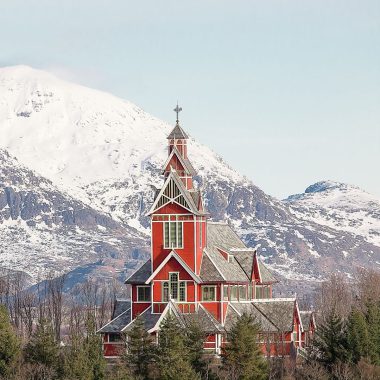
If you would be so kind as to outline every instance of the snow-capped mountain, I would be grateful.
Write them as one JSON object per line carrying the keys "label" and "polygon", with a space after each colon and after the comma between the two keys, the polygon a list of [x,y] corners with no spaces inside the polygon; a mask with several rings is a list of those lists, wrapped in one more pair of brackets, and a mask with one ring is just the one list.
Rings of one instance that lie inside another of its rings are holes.
{"label": "snow-capped mountain", "polygon": [[346,231],[356,235],[363,236],[367,241],[380,247],[380,200],[372,195],[355,186],[332,181],[321,181],[310,186],[301,194],[292,195],[285,200],[300,219],[309,220],[328,226],[337,230]]}
{"label": "snow-capped mountain", "polygon": [[[115,226],[104,239],[122,239],[125,244],[132,240],[134,247],[128,246],[124,255],[119,249],[119,255],[127,260],[127,265],[132,268],[143,254],[138,248],[149,244],[149,222],[146,215],[156,189],[162,186],[161,168],[166,158],[166,138],[173,126],[151,116],[133,104],[105,93],[62,81],[50,74],[23,66],[0,69],[0,146],[49,183],[55,190],[77,204],[74,209],[87,208],[100,215],[106,215]],[[226,219],[233,224],[249,245],[261,244],[261,255],[268,265],[280,275],[292,279],[320,280],[333,270],[351,274],[357,266],[380,265],[380,245],[350,231],[336,228],[305,217],[287,202],[283,202],[267,195],[249,180],[230,167],[222,158],[194,139],[189,140],[189,157],[198,173],[197,181],[206,196],[206,204],[214,220]],[[13,235],[9,225],[20,223],[32,234],[44,225],[44,210],[40,210],[37,225],[24,223],[23,214],[13,214],[3,218],[0,237]],[[77,255],[72,249],[66,234],[64,239],[56,243],[70,258]],[[9,258],[19,245],[28,246],[29,241],[23,236],[13,242],[11,252],[5,244],[5,251]],[[51,242],[44,245],[36,256],[49,257]],[[94,262],[100,257],[89,253],[78,265]],[[12,169],[5,172],[0,168],[4,181],[12,182]],[[90,223],[90,235],[97,236],[103,229]],[[40,185],[29,182],[29,191],[42,192]],[[22,258],[17,256],[13,261],[3,261],[3,265],[12,266]],[[58,260],[60,254],[57,247],[54,261]],[[192,126],[183,126],[190,135]],[[47,195],[47,202],[51,202],[51,197]],[[64,200],[58,200],[54,207]],[[62,264],[62,271],[68,269]],[[28,264],[22,266],[27,271]]]}
{"label": "snow-capped mountain", "polygon": [[128,225],[124,226],[107,215],[95,210],[56,188],[51,181],[26,168],[4,150],[0,149],[0,266],[14,270],[21,271],[36,279],[47,275],[51,272],[56,274],[72,270],[89,262],[98,262],[99,271],[107,271],[108,265],[108,275],[112,274],[112,260],[121,268],[125,262],[147,253],[147,245],[141,244],[146,237]]}

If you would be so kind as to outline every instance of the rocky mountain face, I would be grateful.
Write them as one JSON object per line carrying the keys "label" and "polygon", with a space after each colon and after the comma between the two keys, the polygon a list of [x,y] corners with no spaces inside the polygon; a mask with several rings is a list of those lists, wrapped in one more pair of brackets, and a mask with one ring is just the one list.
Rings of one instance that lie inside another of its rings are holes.
{"label": "rocky mountain face", "polygon": [[299,218],[306,221],[311,220],[338,230],[350,232],[356,236],[360,236],[370,243],[380,247],[380,199],[377,198],[355,186],[332,181],[322,181],[309,186],[304,193],[290,196],[285,201]]}
{"label": "rocky mountain face", "polygon": [[109,270],[108,276],[113,276],[112,262],[116,262],[118,267],[123,267],[125,262],[133,262],[147,253],[147,245],[142,244],[145,240],[145,236],[128,225],[124,226],[110,217],[73,198],[55,187],[50,180],[42,177],[22,165],[5,150],[0,149],[0,266],[14,270],[25,272],[36,280],[52,272],[57,274],[74,269],[89,262],[98,262],[99,271],[107,272],[107,265]]}
{"label": "rocky mountain face", "polygon": [[[48,74],[22,66],[0,69],[0,146],[32,170],[16,165],[9,156],[2,160],[10,162],[7,169],[0,167],[3,194],[0,198],[1,211],[0,234],[3,241],[0,266],[14,266],[35,275],[37,268],[53,267],[62,271],[85,266],[100,274],[100,269],[91,265],[104,257],[115,261],[111,267],[131,271],[146,254],[150,224],[146,214],[153,200],[155,190],[162,185],[161,168],[166,156],[166,137],[173,127],[149,115],[134,105],[108,94],[64,82]],[[261,243],[260,253],[263,259],[280,277],[306,286],[324,278],[331,272],[338,271],[352,275],[359,266],[380,266],[380,244],[376,241],[336,223],[328,223],[321,217],[326,214],[316,203],[314,208],[303,203],[302,198],[310,197],[311,192],[282,201],[269,196],[233,169],[219,156],[195,140],[189,139],[189,157],[198,173],[196,181],[206,197],[206,205],[214,220],[228,220],[251,247]],[[372,218],[379,220],[378,214],[374,213]],[[183,126],[190,133],[192,128]],[[360,214],[351,214],[354,219]]]}

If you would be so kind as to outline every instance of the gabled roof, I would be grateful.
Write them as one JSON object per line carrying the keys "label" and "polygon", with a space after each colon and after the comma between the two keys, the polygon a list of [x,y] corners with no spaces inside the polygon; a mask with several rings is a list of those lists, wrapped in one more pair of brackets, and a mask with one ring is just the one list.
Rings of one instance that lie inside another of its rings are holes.
{"label": "gabled roof", "polygon": [[129,284],[144,284],[151,274],[151,259],[148,259],[145,263],[134,272],[131,276],[126,279],[124,283]]}
{"label": "gabled roof", "polygon": [[[139,316],[142,320],[144,324],[144,328],[148,331],[149,331],[154,327],[161,316],[161,314],[153,314],[152,311],[152,305],[148,308],[139,315]],[[122,332],[127,332],[131,330],[136,320],[136,318],[132,321],[122,329]]]}
{"label": "gabled roof", "polygon": [[165,258],[152,274],[149,277],[145,282],[145,284],[149,284],[155,277],[164,267],[171,258],[174,258],[185,270],[193,279],[196,283],[201,283],[202,281],[200,277],[195,274],[192,270],[180,256],[173,250],[165,257]]}
{"label": "gabled roof", "polygon": [[164,172],[172,157],[175,155],[181,163],[184,168],[190,175],[196,175],[196,172],[189,159],[188,158],[184,158],[175,146],[174,146],[164,165],[163,164]]}
{"label": "gabled roof", "polygon": [[253,315],[256,321],[260,324],[262,332],[289,332],[293,331],[294,313],[298,311],[298,307],[295,299],[272,298],[274,299],[256,300],[244,303],[230,302],[228,305],[225,321],[225,327],[227,331],[229,330],[238,317],[245,313]]}
{"label": "gabled roof", "polygon": [[255,308],[260,312],[278,328],[282,332],[286,332],[293,331],[294,313],[297,308],[296,299],[288,299],[274,298],[272,299],[254,300],[252,303]]}
{"label": "gabled roof", "polygon": [[181,313],[180,316],[184,322],[185,326],[190,326],[191,324],[196,323],[201,327],[204,332],[209,333],[220,333],[225,331],[224,327],[218,322],[214,316],[203,307],[203,305],[199,304],[199,307],[196,313],[185,314]]}
{"label": "gabled roof", "polygon": [[171,132],[168,136],[167,139],[188,139],[188,136],[185,131],[181,128],[179,124],[177,123],[173,130]]}
{"label": "gabled roof", "polygon": [[[153,213],[166,205],[169,201],[162,205],[157,207],[159,202],[171,180],[175,183],[180,193],[184,198],[189,208],[188,210],[194,214],[199,215],[203,215],[204,213],[199,211],[195,204],[193,199],[176,172],[172,170],[169,174],[162,188],[158,194],[148,214],[149,216]],[[184,205],[177,203],[182,207],[186,209]]]}
{"label": "gabled roof", "polygon": [[[257,257],[257,248],[247,248],[240,238],[228,224],[222,223],[208,222],[207,233],[207,247],[204,252],[204,257],[208,256],[209,261],[205,262],[205,268],[203,273],[205,278],[213,271],[213,275],[209,277],[214,277],[215,272],[209,262],[211,261],[213,265],[221,275],[225,281],[232,282],[244,282],[251,281],[254,277],[254,266],[258,268],[260,283],[273,283],[278,281]],[[224,252],[226,256],[234,257],[230,261],[225,259],[221,252]]]}
{"label": "gabled roof", "polygon": [[131,321],[131,310],[130,301],[129,304],[125,311],[121,312],[120,314],[116,316],[109,322],[97,331],[99,333],[120,333]]}
{"label": "gabled roof", "polygon": [[237,318],[241,316],[244,313],[251,315],[255,318],[255,320],[260,326],[261,331],[270,332],[278,332],[278,328],[264,315],[255,308],[252,303],[240,303],[236,302],[234,303],[229,303],[226,314],[225,325],[226,330],[229,331],[234,323],[235,323]]}
{"label": "gabled roof", "polygon": [[204,251],[200,270],[200,276],[203,282],[225,281],[225,279],[222,274],[211,260],[209,256],[207,255],[206,251]]}
{"label": "gabled roof", "polygon": [[112,319],[116,318],[117,317],[129,308],[130,308],[131,300],[127,299],[116,299],[115,302],[114,309],[112,315]]}

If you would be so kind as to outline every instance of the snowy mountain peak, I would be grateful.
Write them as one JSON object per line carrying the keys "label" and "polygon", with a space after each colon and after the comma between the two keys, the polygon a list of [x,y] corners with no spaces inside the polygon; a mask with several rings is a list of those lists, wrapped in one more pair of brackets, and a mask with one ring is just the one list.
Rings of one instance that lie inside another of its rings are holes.
{"label": "snowy mountain peak", "polygon": [[326,190],[339,189],[344,190],[342,189],[357,188],[354,186],[343,183],[329,180],[324,180],[326,181],[321,181],[313,184],[306,188],[305,193],[314,193],[326,191]]}
{"label": "snowy mountain peak", "polygon": [[[31,167],[44,176],[67,188],[80,187],[95,182],[115,178],[120,179],[142,171],[145,164],[157,165],[164,163],[166,152],[166,138],[173,126],[149,115],[140,108],[129,102],[106,93],[63,81],[51,74],[24,66],[0,68],[0,120],[2,131],[0,146],[6,149],[23,163]],[[208,162],[208,169],[224,176],[242,178],[208,148],[191,139],[189,153],[194,165],[197,169],[202,170],[204,162]]]}

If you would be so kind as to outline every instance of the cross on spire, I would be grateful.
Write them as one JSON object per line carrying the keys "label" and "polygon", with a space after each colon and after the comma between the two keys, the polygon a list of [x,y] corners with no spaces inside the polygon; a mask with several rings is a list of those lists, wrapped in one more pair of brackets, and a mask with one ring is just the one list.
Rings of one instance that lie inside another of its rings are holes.
{"label": "cross on spire", "polygon": [[182,107],[179,107],[177,102],[176,108],[174,110],[176,113],[176,122],[178,125],[179,121],[179,112],[183,111],[182,110]]}

